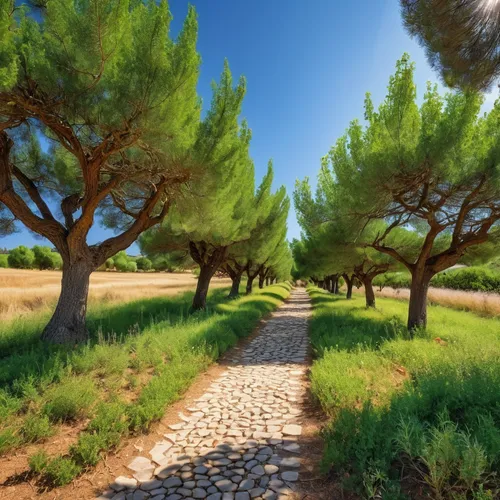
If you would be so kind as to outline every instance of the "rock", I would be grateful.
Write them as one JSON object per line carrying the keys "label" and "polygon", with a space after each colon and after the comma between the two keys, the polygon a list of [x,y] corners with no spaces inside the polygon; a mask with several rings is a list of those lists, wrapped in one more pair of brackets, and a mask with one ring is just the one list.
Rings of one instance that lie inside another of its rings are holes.
{"label": "rock", "polygon": [[228,479],[222,479],[224,480],[217,481],[215,484],[216,487],[223,492],[231,492],[236,490],[237,489],[237,485],[230,480]]}
{"label": "rock", "polygon": [[254,488],[255,482],[253,479],[243,479],[240,483],[238,487],[238,490],[245,491],[247,491],[253,488]]}
{"label": "rock", "polygon": [[257,465],[251,469],[252,474],[258,475],[259,476],[263,476],[265,473],[264,467],[261,466],[263,465]]}
{"label": "rock", "polygon": [[281,473],[281,478],[285,481],[294,482],[298,480],[298,472],[294,471],[286,471]]}
{"label": "rock", "polygon": [[129,478],[124,476],[120,476],[115,479],[115,480],[110,486],[114,491],[118,492],[127,489],[135,489],[137,486],[137,480],[132,478]]}
{"label": "rock", "polygon": [[154,469],[155,468],[150,460],[144,457],[135,457],[134,460],[126,467],[135,472],[138,472],[144,470],[150,469]]}
{"label": "rock", "polygon": [[284,426],[282,431],[283,435],[296,436],[300,436],[302,432],[302,428],[300,425],[290,424]]}
{"label": "rock", "polygon": [[183,484],[180,478],[176,477],[170,477],[163,482],[163,487],[167,488],[171,488],[180,486]]}
{"label": "rock", "polygon": [[162,485],[162,481],[158,480],[150,480],[152,481],[147,481],[141,484],[140,488],[143,490],[148,491],[154,490],[161,487]]}
{"label": "rock", "polygon": [[300,466],[300,462],[298,458],[294,457],[286,457],[281,460],[281,465],[280,463],[281,468],[299,468]]}
{"label": "rock", "polygon": [[207,497],[207,493],[205,489],[197,487],[192,492],[192,497],[196,499],[204,499]]}

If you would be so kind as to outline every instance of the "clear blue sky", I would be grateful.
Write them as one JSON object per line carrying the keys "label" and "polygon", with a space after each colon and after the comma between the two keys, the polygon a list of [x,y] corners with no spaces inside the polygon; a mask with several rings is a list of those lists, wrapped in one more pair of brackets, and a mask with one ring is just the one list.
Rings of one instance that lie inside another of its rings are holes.
{"label": "clear blue sky", "polygon": [[[275,187],[284,184],[291,196],[296,178],[316,177],[320,159],[354,118],[362,118],[364,94],[370,90],[377,104],[384,97],[389,76],[394,72],[395,61],[406,51],[417,64],[416,75],[419,93],[423,92],[426,80],[438,81],[438,77],[427,64],[423,50],[406,34],[401,22],[398,0],[357,0],[346,2],[327,0],[310,0],[306,2],[279,0],[256,0],[249,2],[234,0],[190,0],[197,10],[199,18],[199,51],[203,57],[199,91],[206,105],[210,102],[210,82],[220,76],[224,58],[228,58],[234,76],[246,75],[247,89],[243,113],[253,130],[252,153],[255,163],[258,183],[266,170],[268,159],[273,157],[275,169]],[[187,10],[188,0],[170,0],[170,7],[174,16],[173,32],[177,34]],[[2,239],[0,246],[12,247],[21,244],[41,244],[30,233],[25,231]],[[289,220],[288,239],[301,235],[292,208]],[[89,238],[91,242],[104,239],[107,231],[96,225]],[[139,252],[135,245],[129,251],[133,254]]]}

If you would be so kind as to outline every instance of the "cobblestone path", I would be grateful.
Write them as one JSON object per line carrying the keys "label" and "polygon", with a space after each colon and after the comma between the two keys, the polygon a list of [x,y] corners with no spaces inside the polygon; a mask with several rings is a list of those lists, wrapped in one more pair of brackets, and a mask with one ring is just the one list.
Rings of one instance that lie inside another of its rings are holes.
{"label": "cobblestone path", "polygon": [[262,327],[259,334],[239,353],[225,373],[214,382],[194,406],[179,414],[180,422],[170,426],[171,431],[151,449],[148,456],[137,456],[128,466],[130,477],[120,476],[100,498],[119,500],[166,499],[170,500],[193,499],[224,500],[277,499],[292,496],[300,467],[301,404],[305,394],[302,378],[307,367],[309,297],[303,288],[292,291],[290,300],[281,306]]}

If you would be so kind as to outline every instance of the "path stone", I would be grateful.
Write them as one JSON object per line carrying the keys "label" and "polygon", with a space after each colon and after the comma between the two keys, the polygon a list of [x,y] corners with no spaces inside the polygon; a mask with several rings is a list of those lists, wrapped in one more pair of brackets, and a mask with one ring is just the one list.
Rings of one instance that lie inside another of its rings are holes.
{"label": "path stone", "polygon": [[300,463],[300,445],[296,442],[302,433],[301,420],[301,407],[305,394],[302,379],[307,368],[309,297],[303,288],[292,291],[290,300],[281,306],[261,328],[259,334],[244,349],[236,347],[228,368],[192,406],[179,413],[179,422],[169,426],[171,431],[163,436],[150,451],[148,457],[136,457],[127,466],[133,473],[133,478],[119,477],[110,487],[125,499],[147,498],[177,500],[193,498],[215,500],[285,499],[292,491],[293,483],[298,480]]}

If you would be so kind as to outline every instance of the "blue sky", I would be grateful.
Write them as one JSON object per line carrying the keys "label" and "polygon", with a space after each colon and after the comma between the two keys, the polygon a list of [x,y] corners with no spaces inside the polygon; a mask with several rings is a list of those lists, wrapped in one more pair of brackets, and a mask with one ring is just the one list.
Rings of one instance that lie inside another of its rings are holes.
{"label": "blue sky", "polygon": [[[210,82],[220,76],[224,58],[228,59],[235,78],[242,74],[247,77],[247,91],[243,111],[253,132],[251,151],[256,165],[257,184],[265,172],[269,158],[273,158],[275,170],[275,187],[284,184],[291,196],[296,179],[308,176],[314,179],[319,168],[319,161],[354,118],[362,118],[364,94],[370,90],[376,103],[383,99],[389,77],[393,72],[396,60],[405,52],[409,52],[417,67],[416,76],[419,94],[423,92],[426,80],[438,81],[438,77],[428,65],[423,51],[406,33],[401,22],[398,0],[356,0],[348,2],[333,0],[310,0],[306,2],[279,0],[255,0],[251,2],[236,0],[190,0],[197,10],[199,18],[199,52],[203,56],[199,92],[206,104],[210,102]],[[172,32],[177,33],[187,10],[188,2],[184,0],[169,0],[174,18]],[[40,244],[26,230],[1,240],[0,246],[13,247],[19,244]],[[289,219],[288,239],[300,236],[300,230],[292,208]],[[103,240],[109,232],[96,225],[89,238],[90,242]],[[128,251],[133,254],[139,252],[135,245]]]}

